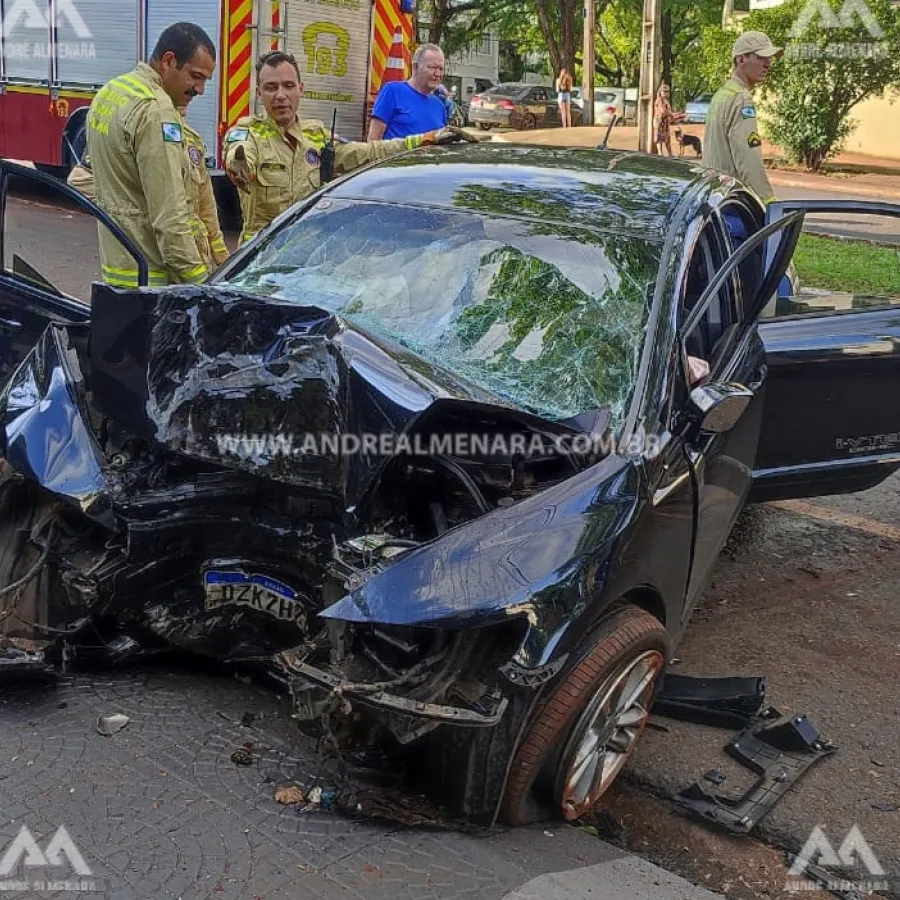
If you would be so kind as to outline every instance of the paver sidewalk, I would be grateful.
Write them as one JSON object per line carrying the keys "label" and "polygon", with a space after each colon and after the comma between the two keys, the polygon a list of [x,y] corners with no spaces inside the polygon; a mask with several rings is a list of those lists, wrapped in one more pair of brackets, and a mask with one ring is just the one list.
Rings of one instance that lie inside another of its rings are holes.
{"label": "paver sidewalk", "polygon": [[[76,675],[51,688],[0,688],[0,856],[26,825],[42,850],[63,825],[89,866],[96,891],[42,890],[34,881],[72,879],[71,866],[28,867],[22,859],[6,880],[32,880],[27,890],[3,889],[8,898],[109,898],[113,900],[260,900],[474,898],[489,900],[640,898],[712,900],[715,896],[637,857],[628,855],[577,829],[561,825],[496,830],[482,836],[353,821],[329,812],[302,813],[274,801],[275,788],[295,780],[308,785],[319,764],[310,742],[299,735],[287,702],[265,688],[201,674],[152,669],[98,676]],[[127,727],[108,738],[94,729],[99,715],[122,712],[131,718]],[[247,741],[260,748],[251,765],[235,765],[230,755]],[[245,713],[254,714],[251,725],[241,724]]]}

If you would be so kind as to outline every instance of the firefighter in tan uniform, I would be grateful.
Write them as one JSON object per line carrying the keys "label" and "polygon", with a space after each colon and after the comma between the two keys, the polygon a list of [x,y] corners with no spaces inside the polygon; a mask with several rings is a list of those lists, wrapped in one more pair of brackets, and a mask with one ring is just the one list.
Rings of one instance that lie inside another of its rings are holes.
{"label": "firefighter in tan uniform", "polygon": [[773,61],[783,53],[782,48],[775,47],[763,32],[746,32],[737,39],[733,46],[734,72],[730,80],[717,91],[710,102],[704,137],[703,165],[735,177],[752,189],[764,204],[771,202],[775,197],[764,167],[756,108],[751,92],[755,86],[766,78]]}
{"label": "firefighter in tan uniform", "polygon": [[[282,52],[272,52],[261,58],[257,65],[257,92],[266,109],[266,115],[243,118],[226,135],[225,164],[227,173],[240,192],[243,225],[241,244],[247,241],[289,207],[318,189],[322,185],[321,171],[322,153],[330,137],[325,125],[318,120],[301,120],[298,115],[302,86],[298,67],[293,57]],[[334,174],[342,174],[360,166],[423,145],[473,139],[459,129],[448,127],[433,132],[391,140],[366,143],[339,140],[335,145]]]}
{"label": "firefighter in tan uniform", "polygon": [[182,119],[190,162],[191,188],[190,194],[191,208],[191,229],[207,268],[211,271],[226,261],[230,255],[225,243],[219,220],[212,182],[205,160],[206,156],[206,148],[201,136]]}
{"label": "firefighter in tan uniform", "polygon": [[[205,163],[206,148],[201,136],[184,121],[185,106],[180,109],[191,166],[190,217],[190,226],[202,258],[210,271],[225,262],[230,256],[222,233],[211,179]],[[73,167],[67,179],[67,183],[90,199],[95,200],[96,192],[88,155],[81,162]]]}
{"label": "firefighter in tan uniform", "polygon": [[[149,63],[141,63],[131,72],[114,78],[103,87],[92,102],[88,116],[88,153],[93,171],[97,205],[106,211],[137,245],[148,263],[150,286],[203,282],[209,271],[192,232],[190,207],[191,165],[184,124],[176,106],[186,107],[192,98],[202,93],[215,68],[215,45],[201,28],[189,23],[179,23],[163,30]],[[135,261],[107,229],[99,225],[101,273],[105,282],[119,287],[136,287],[138,275]]]}

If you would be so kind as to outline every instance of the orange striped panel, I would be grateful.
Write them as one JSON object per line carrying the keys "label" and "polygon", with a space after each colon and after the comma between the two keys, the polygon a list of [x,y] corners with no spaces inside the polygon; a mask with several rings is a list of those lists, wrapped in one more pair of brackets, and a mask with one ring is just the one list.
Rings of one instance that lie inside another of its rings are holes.
{"label": "orange striped panel", "polygon": [[281,26],[281,0],[272,0],[272,36],[270,49],[274,51],[279,50],[279,37],[277,33]]}
{"label": "orange striped panel", "polygon": [[413,39],[412,16],[400,13],[398,0],[376,0],[374,17],[370,79],[370,94],[374,98],[381,86],[386,63],[392,42],[395,29],[401,27],[403,34],[404,60],[408,73],[411,56],[410,49]]}
{"label": "orange striped panel", "polygon": [[227,0],[229,21],[226,120],[228,128],[242,117],[251,114],[250,95],[252,51],[251,33],[247,26],[252,25],[253,0]]}

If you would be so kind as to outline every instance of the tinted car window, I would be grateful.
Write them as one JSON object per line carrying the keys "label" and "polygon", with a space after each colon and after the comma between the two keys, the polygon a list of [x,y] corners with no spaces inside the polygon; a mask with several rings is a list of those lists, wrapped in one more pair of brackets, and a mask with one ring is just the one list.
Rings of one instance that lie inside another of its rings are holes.
{"label": "tinted car window", "polygon": [[607,405],[619,417],[632,394],[651,291],[659,261],[658,246],[620,235],[462,212],[359,201],[324,201],[323,206],[290,223],[256,252],[242,270],[216,285],[320,307],[340,315],[511,402],[545,417],[564,419]]}
{"label": "tinted car window", "polygon": [[509,97],[519,95],[523,90],[523,85],[512,83],[506,83],[497,85],[483,92],[481,96],[500,97]]}

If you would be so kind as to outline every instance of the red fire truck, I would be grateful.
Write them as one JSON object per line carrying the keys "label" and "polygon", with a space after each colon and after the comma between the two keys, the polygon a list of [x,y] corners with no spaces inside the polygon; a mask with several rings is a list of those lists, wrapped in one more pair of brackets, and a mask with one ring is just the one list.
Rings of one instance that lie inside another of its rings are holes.
{"label": "red fire truck", "polygon": [[395,33],[401,35],[406,66],[413,39],[412,0],[192,0],[188,5],[182,0],[0,0],[0,157],[32,162],[39,166],[68,169],[84,151],[87,107],[103,83],[148,58],[162,29],[174,22],[188,20],[202,26],[217,44],[218,58],[215,78],[189,106],[188,120],[203,137],[208,149],[207,165],[221,175],[223,135],[241,117],[258,111],[253,66],[260,53],[283,48],[297,57],[305,87],[301,115],[330,123],[336,109],[338,131],[347,138],[364,139],[367,115],[380,84]]}

